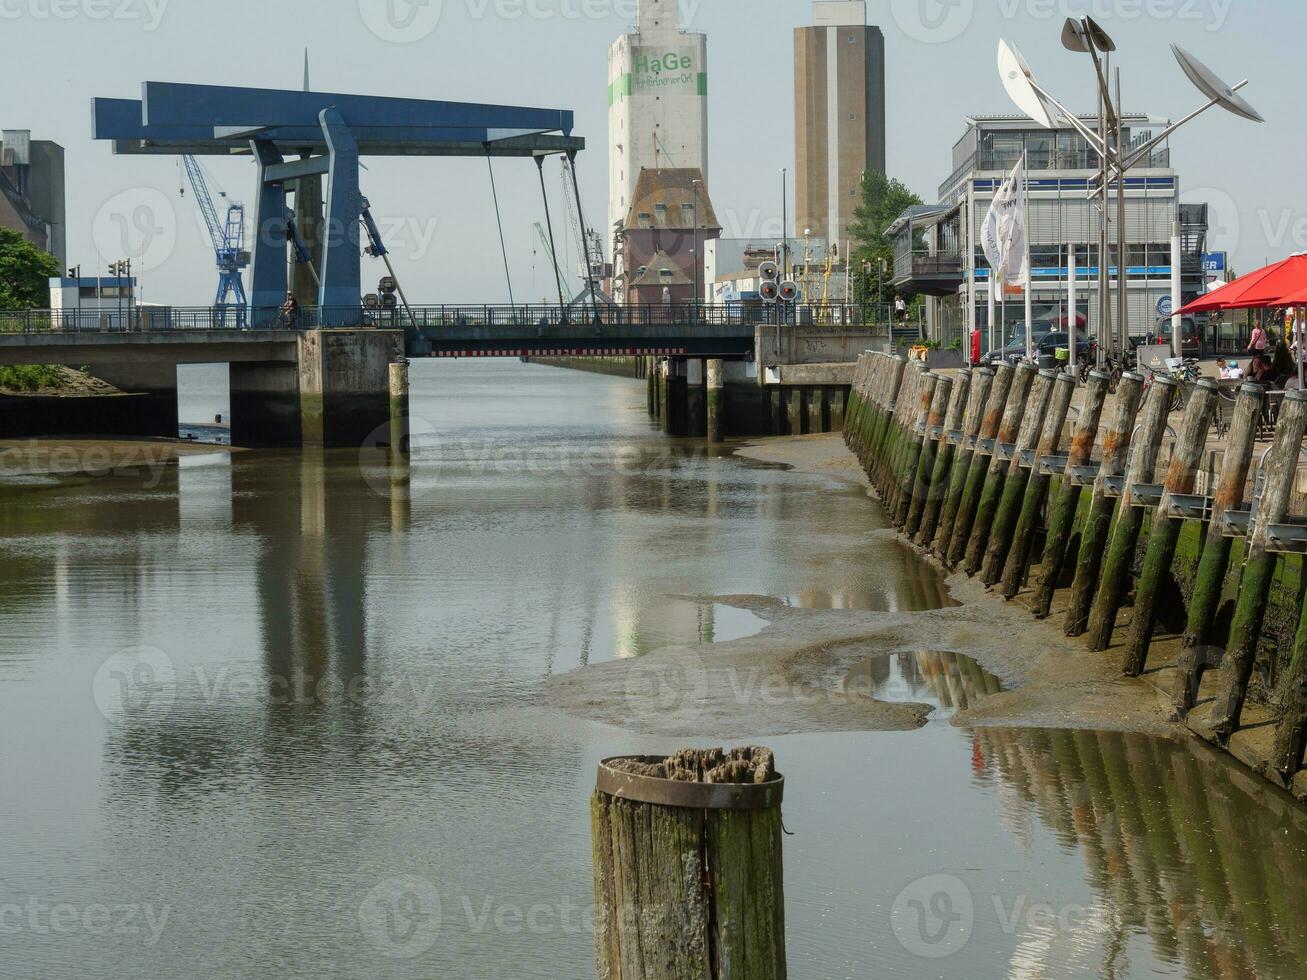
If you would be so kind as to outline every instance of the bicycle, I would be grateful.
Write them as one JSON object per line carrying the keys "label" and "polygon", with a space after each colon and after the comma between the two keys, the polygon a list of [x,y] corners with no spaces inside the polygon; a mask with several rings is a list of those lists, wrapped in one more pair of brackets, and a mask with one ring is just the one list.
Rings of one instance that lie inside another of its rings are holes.
{"label": "bicycle", "polygon": [[[1102,370],[1109,375],[1109,393],[1115,393],[1125,372],[1135,367],[1136,356],[1132,350],[1120,357],[1110,351],[1102,355]],[[1088,359],[1082,358],[1080,377],[1082,383],[1087,382],[1090,374],[1096,367],[1100,358],[1100,347],[1096,339],[1090,342],[1090,353]]]}
{"label": "bicycle", "polygon": [[1200,362],[1193,358],[1185,358],[1179,367],[1164,371],[1149,370],[1145,379],[1144,393],[1145,396],[1159,375],[1171,378],[1177,382],[1171,393],[1168,408],[1169,413],[1179,412],[1186,408],[1188,401],[1201,377]]}

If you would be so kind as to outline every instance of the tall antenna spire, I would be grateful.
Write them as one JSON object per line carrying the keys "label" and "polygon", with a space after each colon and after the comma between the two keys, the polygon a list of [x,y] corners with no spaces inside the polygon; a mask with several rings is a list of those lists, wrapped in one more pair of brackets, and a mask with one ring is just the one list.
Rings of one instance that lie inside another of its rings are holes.
{"label": "tall antenna spire", "polygon": [[311,91],[310,83],[309,60],[309,56],[307,46],[304,51],[303,91],[307,92]]}

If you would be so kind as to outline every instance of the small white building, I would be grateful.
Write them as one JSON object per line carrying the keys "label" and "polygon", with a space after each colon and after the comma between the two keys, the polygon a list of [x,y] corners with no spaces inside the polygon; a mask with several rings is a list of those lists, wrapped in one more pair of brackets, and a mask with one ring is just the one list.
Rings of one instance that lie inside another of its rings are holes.
{"label": "small white building", "polygon": [[55,312],[62,325],[75,329],[120,328],[129,323],[129,312],[134,304],[137,281],[134,277],[79,278],[62,277],[49,279],[50,309]]}

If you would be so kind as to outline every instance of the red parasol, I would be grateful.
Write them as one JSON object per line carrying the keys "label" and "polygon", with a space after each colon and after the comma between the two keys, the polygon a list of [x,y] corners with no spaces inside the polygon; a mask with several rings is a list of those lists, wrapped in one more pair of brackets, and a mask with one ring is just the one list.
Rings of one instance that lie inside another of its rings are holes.
{"label": "red parasol", "polygon": [[1217,310],[1259,308],[1296,305],[1307,302],[1307,254],[1299,254],[1244,276],[1201,297],[1180,310],[1179,315]]}

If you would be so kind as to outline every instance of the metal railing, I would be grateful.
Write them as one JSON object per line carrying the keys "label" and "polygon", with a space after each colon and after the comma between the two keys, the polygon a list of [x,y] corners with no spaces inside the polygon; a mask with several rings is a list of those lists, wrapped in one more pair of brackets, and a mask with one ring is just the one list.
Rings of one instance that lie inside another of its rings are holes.
{"label": "metal railing", "polygon": [[[692,304],[564,308],[541,305],[444,304],[412,307],[412,319],[404,309],[369,309],[362,307],[301,307],[290,314],[279,307],[240,309],[212,307],[170,307],[158,306],[100,310],[0,310],[0,334],[69,334],[140,333],[182,331],[301,330],[347,325],[403,330],[415,323],[419,331],[462,335],[477,331],[498,336],[522,338],[599,331],[599,335],[622,329],[636,329],[646,334],[740,336],[751,334],[755,323],[776,321],[777,312],[760,304],[696,305]],[[783,322],[808,326],[861,326],[874,322],[874,309],[846,304],[787,306]]]}
{"label": "metal railing", "polygon": [[963,273],[962,266],[962,257],[959,251],[939,250],[933,253],[928,250],[918,248],[908,252],[895,252],[894,281],[908,281],[920,278],[961,278]]}

